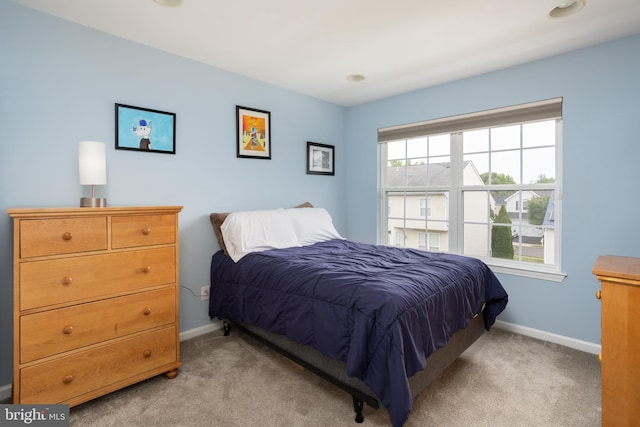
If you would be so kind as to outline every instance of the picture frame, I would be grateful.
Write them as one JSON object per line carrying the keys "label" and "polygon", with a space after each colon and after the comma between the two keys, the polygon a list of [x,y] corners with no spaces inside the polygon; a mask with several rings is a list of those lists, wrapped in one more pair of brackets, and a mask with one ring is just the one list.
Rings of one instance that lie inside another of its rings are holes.
{"label": "picture frame", "polygon": [[176,154],[176,114],[152,109],[116,103],[115,108],[115,148],[119,150],[125,150],[171,154]]}
{"label": "picture frame", "polygon": [[246,158],[271,159],[272,146],[271,145],[270,122],[270,112],[268,111],[245,107],[240,106],[236,106],[237,154],[237,158]]}
{"label": "picture frame", "polygon": [[318,143],[307,141],[307,174],[322,175],[335,175],[335,147],[332,145]]}

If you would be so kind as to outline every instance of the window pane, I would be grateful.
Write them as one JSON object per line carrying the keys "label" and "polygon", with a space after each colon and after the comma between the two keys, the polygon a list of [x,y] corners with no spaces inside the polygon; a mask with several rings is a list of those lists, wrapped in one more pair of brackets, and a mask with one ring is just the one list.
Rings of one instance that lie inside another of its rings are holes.
{"label": "window pane", "polygon": [[495,258],[514,260],[515,254],[513,240],[512,228],[510,224],[500,223],[495,222],[491,227],[491,256]]}
{"label": "window pane", "polygon": [[546,183],[555,181],[555,147],[548,147],[546,148],[540,148],[523,150],[523,177],[524,183],[537,183],[539,182]]}
{"label": "window pane", "polygon": [[489,223],[492,210],[492,208],[495,204],[493,198],[488,191],[463,191],[463,220],[465,223],[470,222],[476,222]]}
{"label": "window pane", "polygon": [[410,165],[407,169],[407,176],[406,187],[423,187],[427,185],[427,165],[423,163],[424,164]]}
{"label": "window pane", "polygon": [[520,151],[507,151],[503,152],[491,153],[491,172],[499,175],[502,174],[512,178],[513,183],[519,184],[521,183],[520,178],[521,173],[520,164]]}
{"label": "window pane", "polygon": [[404,161],[406,157],[406,144],[404,140],[400,141],[394,141],[387,144],[387,158],[389,161],[394,160],[400,160]]}
{"label": "window pane", "polygon": [[514,254],[514,259],[518,260],[522,262],[540,264],[554,264],[555,261],[553,253],[554,249],[553,232],[553,228],[545,232],[544,227],[527,227],[523,228],[524,234],[516,236],[513,240]]}
{"label": "window pane", "polygon": [[432,163],[428,164],[428,179],[425,184],[430,186],[437,187],[450,186],[452,178],[451,173],[451,167],[450,162],[446,161],[444,162],[436,163]]}
{"label": "window pane", "polygon": [[419,138],[413,139],[407,141],[407,158],[425,157],[429,156],[428,155],[428,137]]}
{"label": "window pane", "polygon": [[548,121],[529,123],[523,125],[523,148],[531,147],[555,145],[555,132],[556,124],[554,120]]}
{"label": "window pane", "polygon": [[402,165],[398,165],[394,166],[393,165],[389,165],[386,172],[384,185],[387,187],[405,187],[407,184],[407,167]]}
{"label": "window pane", "polygon": [[463,243],[463,255],[484,257],[488,256],[489,252],[488,238],[489,234],[489,226],[486,224],[464,224],[463,229],[464,236]]}
{"label": "window pane", "polygon": [[468,153],[483,152],[489,150],[489,129],[482,129],[471,131],[463,132],[463,153],[467,154]]}
{"label": "window pane", "polygon": [[482,179],[482,174],[488,174],[489,170],[489,153],[483,153],[479,154],[470,154],[464,155],[463,178],[463,185],[484,185],[485,183]]}
{"label": "window pane", "polygon": [[393,219],[403,219],[405,216],[405,212],[404,193],[400,192],[394,192],[392,193],[388,193],[387,198],[387,214],[390,220]]}
{"label": "window pane", "polygon": [[520,125],[513,125],[511,126],[505,126],[491,129],[491,150],[518,149],[520,148]]}
{"label": "window pane", "polygon": [[450,134],[443,134],[445,135],[431,136],[428,138],[429,142],[429,156],[450,156]]}

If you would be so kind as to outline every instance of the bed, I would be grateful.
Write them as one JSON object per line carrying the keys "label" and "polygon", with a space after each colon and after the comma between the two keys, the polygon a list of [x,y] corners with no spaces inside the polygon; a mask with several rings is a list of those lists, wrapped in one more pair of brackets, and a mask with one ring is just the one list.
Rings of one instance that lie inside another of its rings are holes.
{"label": "bed", "polygon": [[342,238],[336,231],[327,210],[310,207],[306,209],[284,209],[211,214],[211,220],[222,248],[212,256],[209,315],[237,325],[298,363],[338,385],[352,395],[357,421],[361,423],[363,402],[375,408],[383,404],[394,427],[402,426],[410,414],[413,398],[484,332],[490,328],[509,300],[507,294],[491,270],[479,260],[461,256],[354,242]]}

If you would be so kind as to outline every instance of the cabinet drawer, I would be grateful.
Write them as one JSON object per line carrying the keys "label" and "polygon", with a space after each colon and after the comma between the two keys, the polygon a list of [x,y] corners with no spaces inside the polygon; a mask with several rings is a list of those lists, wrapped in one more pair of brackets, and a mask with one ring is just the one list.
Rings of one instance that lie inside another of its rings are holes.
{"label": "cabinet drawer", "polygon": [[165,329],[122,340],[102,347],[98,347],[37,365],[21,369],[20,403],[61,403],[70,399],[163,366],[177,361],[176,327]]}
{"label": "cabinet drawer", "polygon": [[108,340],[168,324],[174,323],[176,319],[175,291],[172,287],[121,297],[23,316],[20,321],[21,363],[25,363],[36,359]]}
{"label": "cabinet drawer", "polygon": [[140,289],[151,286],[176,283],[175,247],[160,248],[126,252],[121,252],[89,256],[20,263],[20,309],[24,310],[52,305],[110,296],[117,293]]}
{"label": "cabinet drawer", "polygon": [[97,217],[59,218],[23,220],[20,223],[20,257],[24,258],[51,255],[103,250],[107,249],[107,217],[102,215]]}
{"label": "cabinet drawer", "polygon": [[148,215],[146,216],[116,216],[112,217],[112,248],[117,249],[144,246],[148,245],[171,244],[175,242],[175,215]]}

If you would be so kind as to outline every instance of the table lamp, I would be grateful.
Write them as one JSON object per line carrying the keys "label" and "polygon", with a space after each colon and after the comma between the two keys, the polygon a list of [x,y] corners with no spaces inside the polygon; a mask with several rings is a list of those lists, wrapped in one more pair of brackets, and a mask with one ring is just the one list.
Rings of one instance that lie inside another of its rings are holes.
{"label": "table lamp", "polygon": [[91,197],[82,197],[80,200],[80,207],[107,207],[107,202],[106,198],[95,198],[94,185],[106,185],[106,152],[104,143],[92,141],[80,141],[79,146],[79,181],[81,185],[91,185]]}

